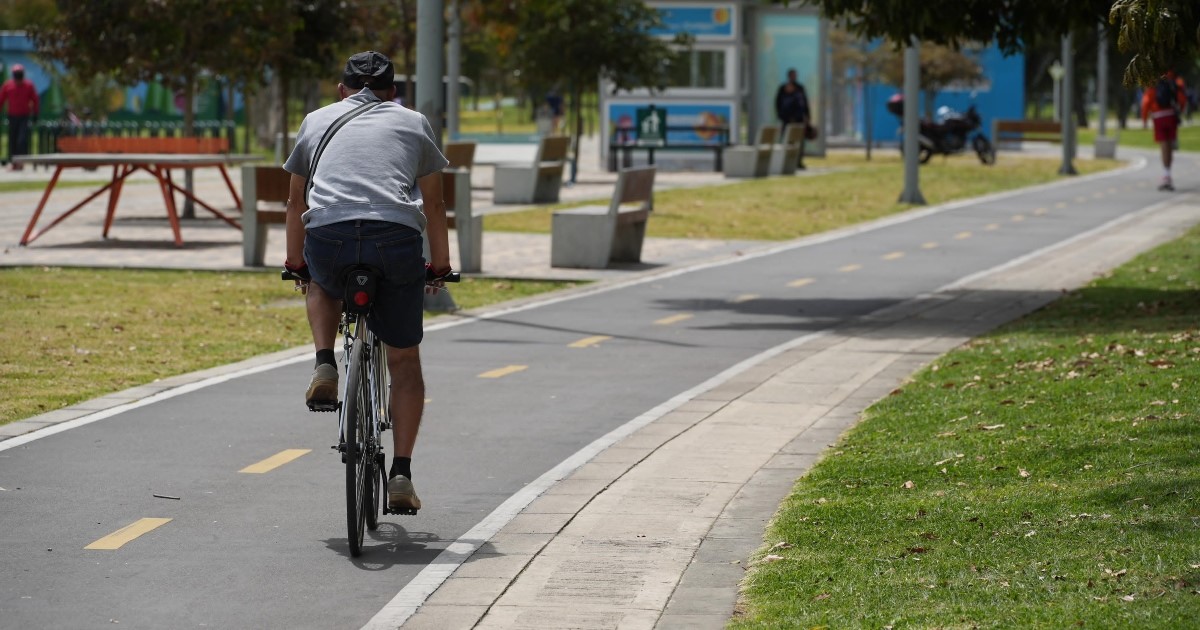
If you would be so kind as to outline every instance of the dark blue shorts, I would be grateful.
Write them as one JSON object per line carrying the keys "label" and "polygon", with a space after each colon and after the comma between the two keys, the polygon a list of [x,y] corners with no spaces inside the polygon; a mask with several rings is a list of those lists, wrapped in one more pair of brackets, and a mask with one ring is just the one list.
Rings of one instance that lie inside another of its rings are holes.
{"label": "dark blue shorts", "polygon": [[306,230],[304,256],[314,282],[331,296],[339,299],[345,294],[341,276],[347,267],[357,264],[366,264],[381,270],[383,275],[378,286],[375,302],[368,320],[371,330],[387,345],[398,348],[417,346],[423,338],[423,301],[425,281],[425,261],[423,257],[423,238],[419,231],[399,224],[375,221],[348,221]]}

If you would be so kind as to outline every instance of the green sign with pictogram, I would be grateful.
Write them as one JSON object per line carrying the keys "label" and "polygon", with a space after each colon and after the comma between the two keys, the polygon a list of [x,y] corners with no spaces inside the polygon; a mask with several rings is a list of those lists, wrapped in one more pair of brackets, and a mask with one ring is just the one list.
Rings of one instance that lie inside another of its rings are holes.
{"label": "green sign with pictogram", "polygon": [[666,128],[666,111],[652,106],[647,108],[640,108],[636,110],[637,145],[645,146],[665,146]]}

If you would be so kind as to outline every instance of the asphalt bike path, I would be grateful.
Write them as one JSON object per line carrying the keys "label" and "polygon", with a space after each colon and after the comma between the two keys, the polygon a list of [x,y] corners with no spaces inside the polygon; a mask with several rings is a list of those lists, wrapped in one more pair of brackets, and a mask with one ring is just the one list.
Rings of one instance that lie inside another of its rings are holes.
{"label": "asphalt bike path", "polygon": [[[487,540],[459,540],[503,502],[600,437],[730,367],[810,332],[827,330],[1063,241],[1169,199],[1154,189],[1150,168],[1134,168],[964,203],[819,236],[729,261],[576,291],[510,310],[444,320],[431,328],[422,347],[429,401],[413,471],[425,507],[417,517],[385,516],[360,559],[349,558],[345,537],[343,468],[334,450],[336,416],[306,412],[301,399],[311,368],[311,354],[109,415],[98,421],[12,446],[0,441],[0,579],[0,627],[361,627],[454,542],[482,548]],[[1177,165],[1177,181],[1195,180],[1195,161]]]}

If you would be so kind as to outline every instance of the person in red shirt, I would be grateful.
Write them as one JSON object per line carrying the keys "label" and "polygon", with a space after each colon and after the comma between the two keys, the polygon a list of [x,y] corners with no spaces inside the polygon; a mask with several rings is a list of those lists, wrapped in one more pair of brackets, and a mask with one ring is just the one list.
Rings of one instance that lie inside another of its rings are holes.
{"label": "person in red shirt", "polygon": [[1185,84],[1173,71],[1168,71],[1156,84],[1145,89],[1142,100],[1142,114],[1143,124],[1149,118],[1154,123],[1154,138],[1161,148],[1161,157],[1164,170],[1164,174],[1158,190],[1174,191],[1171,175],[1173,152],[1177,144],[1177,131],[1180,119],[1180,114],[1187,105]]}
{"label": "person in red shirt", "polygon": [[[15,63],[12,67],[12,78],[0,87],[0,110],[7,105],[8,123],[8,154],[10,161],[12,156],[28,154],[31,126],[31,122],[36,122],[39,110],[39,101],[37,91],[33,83],[25,79],[24,66]],[[20,166],[14,165],[13,170],[20,170]]]}

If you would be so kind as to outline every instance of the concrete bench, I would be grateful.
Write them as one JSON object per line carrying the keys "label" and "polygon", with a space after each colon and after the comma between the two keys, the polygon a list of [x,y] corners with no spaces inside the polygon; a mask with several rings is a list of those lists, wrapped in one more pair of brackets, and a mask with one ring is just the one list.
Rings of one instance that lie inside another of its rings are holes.
{"label": "concrete bench", "polygon": [[608,267],[610,262],[639,262],[648,219],[653,207],[653,188],[656,166],[649,165],[622,169],[619,173],[610,204],[578,207],[555,212],[552,217],[551,267],[561,267],[599,269]]}
{"label": "concrete bench", "polygon": [[494,177],[494,200],[496,204],[509,203],[556,203],[559,198],[570,139],[566,136],[547,136],[540,139],[535,160],[530,164],[499,164],[495,166]]}
{"label": "concrete bench", "polygon": [[263,267],[267,240],[268,226],[272,224],[284,224],[286,220],[286,204],[289,194],[290,174],[280,166],[258,165],[247,165],[242,167],[242,209],[243,265],[249,267]]}
{"label": "concrete bench", "polygon": [[792,124],[785,127],[782,143],[772,145],[769,173],[783,175],[794,175],[797,171],[800,159],[801,144],[804,139],[805,126],[798,124]]}
{"label": "concrete bench", "polygon": [[459,256],[459,271],[473,273],[481,271],[483,220],[483,216],[475,214],[472,209],[470,170],[466,168],[448,168],[442,171],[443,179],[443,199],[446,205],[448,227],[455,230],[457,239]]}
{"label": "concrete bench", "polygon": [[763,126],[759,130],[756,144],[729,147],[724,150],[724,173],[727,178],[759,178],[769,176],[770,170],[772,148],[778,138],[779,130],[778,126]]}

